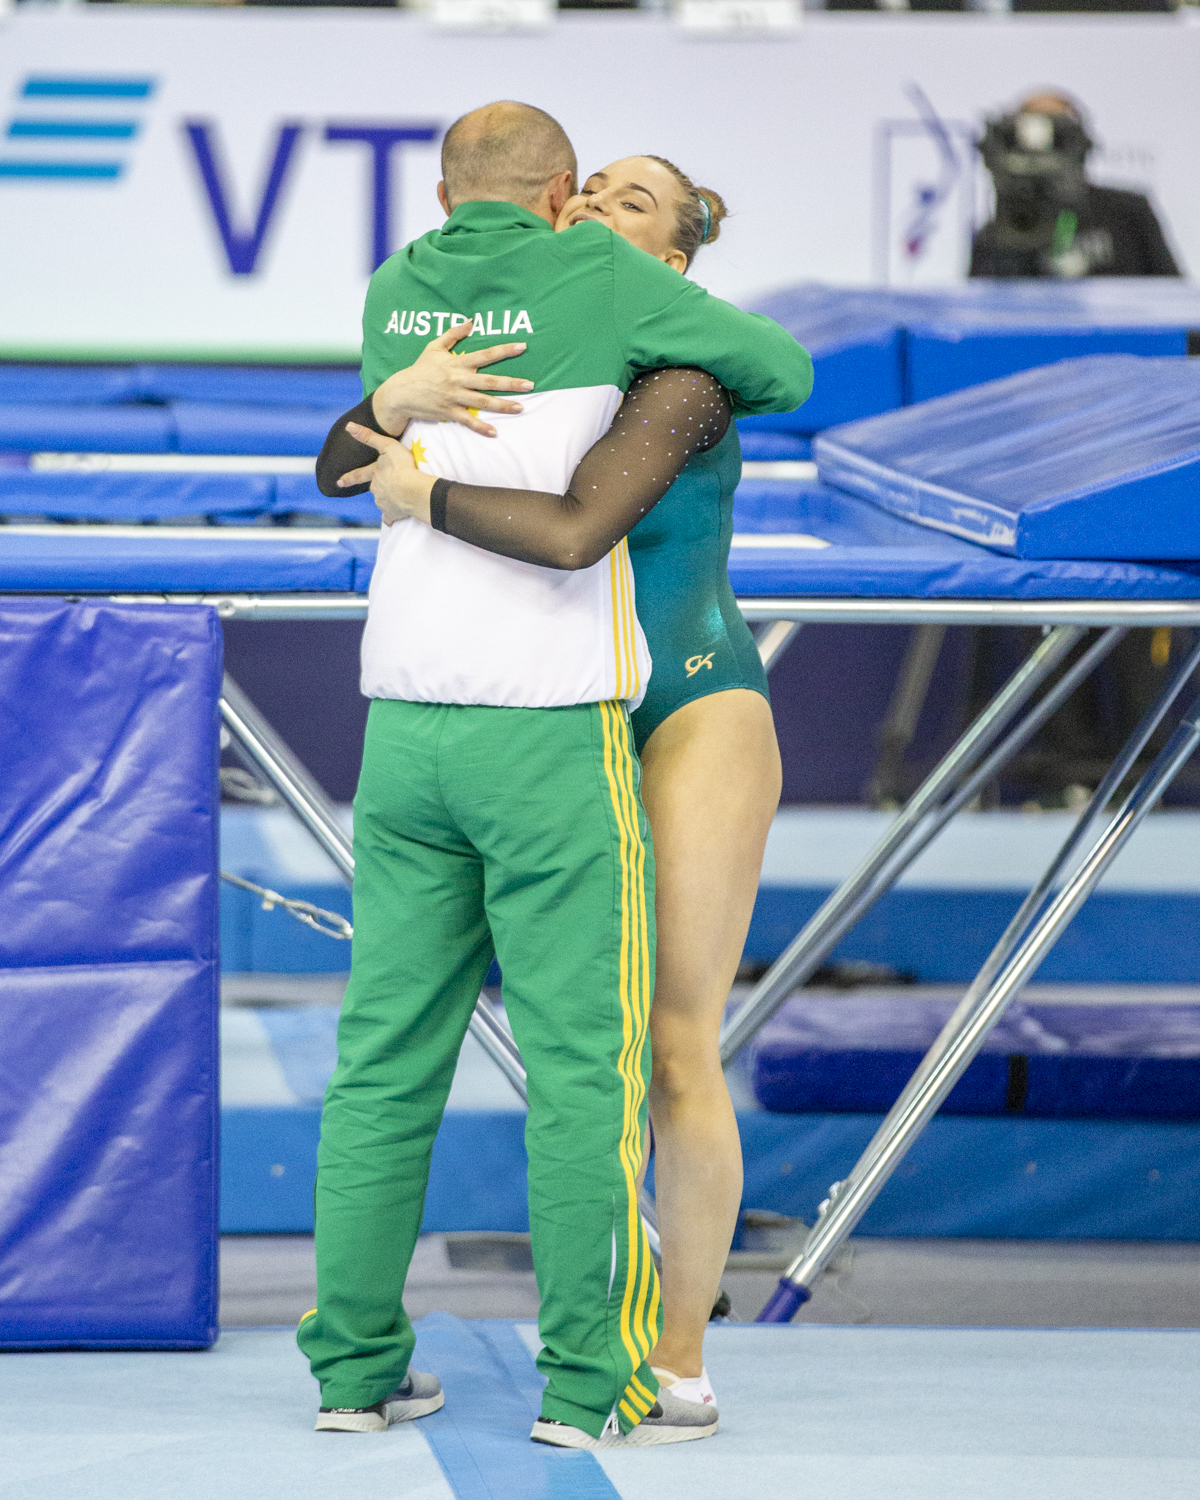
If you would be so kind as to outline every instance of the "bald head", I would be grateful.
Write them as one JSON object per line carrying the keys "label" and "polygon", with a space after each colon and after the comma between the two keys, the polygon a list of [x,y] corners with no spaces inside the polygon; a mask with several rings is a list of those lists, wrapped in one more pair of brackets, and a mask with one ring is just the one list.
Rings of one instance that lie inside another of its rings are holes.
{"label": "bald head", "polygon": [[1039,113],[1049,116],[1060,116],[1072,119],[1079,124],[1083,123],[1082,111],[1075,101],[1065,94],[1052,91],[1040,91],[1027,97],[1018,107],[1021,112]]}
{"label": "bald head", "polygon": [[573,148],[561,125],[544,111],[523,103],[502,100],[481,107],[460,118],[448,130],[442,144],[442,167],[445,197],[451,210],[466,201],[484,200],[512,202],[536,210],[555,180],[566,176],[568,195],[574,192],[577,167]]}

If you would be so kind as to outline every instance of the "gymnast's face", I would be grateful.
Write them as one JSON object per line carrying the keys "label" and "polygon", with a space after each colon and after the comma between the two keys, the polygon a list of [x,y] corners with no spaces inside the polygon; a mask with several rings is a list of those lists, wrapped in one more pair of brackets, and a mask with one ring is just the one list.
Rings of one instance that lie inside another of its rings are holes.
{"label": "gymnast's face", "polygon": [[682,273],[687,267],[686,255],[673,244],[676,228],[676,206],[682,195],[679,183],[662,165],[646,157],[630,157],[615,162],[588,177],[581,192],[567,201],[555,226],[560,231],[586,219],[597,220],[645,251],[669,264]]}

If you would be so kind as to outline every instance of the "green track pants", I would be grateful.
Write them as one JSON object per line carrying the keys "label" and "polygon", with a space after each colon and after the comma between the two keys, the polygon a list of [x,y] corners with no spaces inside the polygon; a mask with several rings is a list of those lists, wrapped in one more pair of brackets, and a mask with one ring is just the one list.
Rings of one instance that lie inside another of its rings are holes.
{"label": "green track pants", "polygon": [[652,1406],[658,1385],[646,1362],[660,1328],[658,1280],[636,1206],[635,1183],[645,1125],[654,947],[652,859],[625,710],[612,702],[556,709],[432,705],[377,699],[371,707],[354,814],[354,960],[338,1031],[338,1062],[324,1101],[316,1192],[317,1306],[297,1334],[328,1406],[361,1407],[376,1403],[402,1383],[415,1343],[401,1297],[422,1216],[431,1152],[468,1022],[494,950],[503,971],[505,1005],[528,1072],[529,1208],[543,1345],[539,1366],[548,1379],[542,1414],[599,1435],[612,1414],[627,1432]]}

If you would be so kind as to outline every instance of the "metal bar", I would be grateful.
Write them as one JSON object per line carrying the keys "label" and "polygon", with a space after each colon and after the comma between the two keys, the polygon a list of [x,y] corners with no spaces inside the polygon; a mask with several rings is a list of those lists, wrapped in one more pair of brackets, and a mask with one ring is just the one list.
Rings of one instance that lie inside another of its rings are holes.
{"label": "metal bar", "polygon": [[767,673],[776,664],[801,628],[801,624],[795,621],[777,620],[768,624],[756,634],[755,639],[762,664]]}
{"label": "metal bar", "polygon": [[224,724],[241,751],[276,791],[335,864],[348,883],[352,881],[354,865],[352,839],[339,824],[333,805],[317,782],[228,673],[223,678],[220,711]]}
{"label": "metal bar", "polygon": [[[742,614],[751,623],[776,620],[816,623],[940,624],[1108,627],[1200,627],[1200,599],[1118,600],[1055,600],[856,598],[806,596],[746,597],[737,600]],[[204,604],[216,609],[222,618],[273,619],[367,618],[367,595],[345,592],[248,594],[226,593],[114,593],[110,590],[24,590],[0,591],[0,597],[105,598],[117,603]],[[81,528],[71,528],[73,538]]]}
{"label": "metal bar", "polygon": [[[1104,810],[1144,748],[1200,664],[1200,642],[1195,644],[1117,755],[1050,865],[1018,909],[939,1035],[896,1100],[892,1110],[904,1109],[922,1088],[957,1034],[968,1026],[985,1000],[993,983],[1074,856],[1088,830]],[[861,1169],[874,1160],[886,1144],[886,1119],[862,1153],[857,1166]]]}
{"label": "metal bar", "polygon": [[842,623],[1002,625],[1074,625],[1086,627],[1128,626],[1196,626],[1200,621],[1200,599],[1116,600],[1056,600],[853,598],[831,598],[811,596],[743,597],[737,601],[746,620],[792,619],[809,623]]}
{"label": "metal bar", "polygon": [[885,1122],[888,1141],[865,1168],[860,1163],[831,1194],[805,1244],[805,1248],[788,1269],[771,1301],[759,1316],[759,1321],[788,1321],[810,1294],[809,1286],[831,1254],[850,1233],[923,1128],[969,1065],[1000,1016],[1026,983],[1107,870],[1200,743],[1200,702],[1197,698],[1153,764],[1122,803],[1079,866],[1028,933],[968,1025],[959,1031],[927,1079],[919,1095],[892,1109]]}
{"label": "metal bar", "polygon": [[727,1064],[778,1008],[789,993],[811,975],[852,924],[916,856],[904,857],[915,831],[937,805],[960,784],[1083,635],[1080,627],[1060,627],[1042,641],[928,776],[865,859],[827,899],[758,984],[722,1033],[721,1062]]}
{"label": "metal bar", "polygon": [[875,806],[896,804],[903,758],[912,741],[942,647],[947,626],[926,624],[914,627],[907,645],[900,672],[884,722],[879,732],[876,764],[871,787],[871,801]]}

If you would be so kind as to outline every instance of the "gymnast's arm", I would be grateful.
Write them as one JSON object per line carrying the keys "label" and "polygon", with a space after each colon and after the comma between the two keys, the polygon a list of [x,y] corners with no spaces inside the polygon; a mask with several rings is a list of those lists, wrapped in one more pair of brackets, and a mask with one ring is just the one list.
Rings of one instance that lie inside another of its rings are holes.
{"label": "gymnast's arm", "polygon": [[371,486],[386,522],[413,516],[440,530],[491,552],[547,567],[569,570],[588,568],[602,559],[665,494],[694,454],[711,449],[726,433],[732,416],[729,398],[717,381],[705,372],[691,367],[647,372],[635,379],[610,427],[581,460],[565,494],[463,484],[420,474],[399,444],[382,447]]}
{"label": "gymnast's arm", "polygon": [[349,487],[338,484],[343,475],[373,461],[377,452],[345,431],[350,421],[379,436],[400,437],[410,420],[455,421],[482,435],[493,438],[497,432],[480,416],[485,410],[519,414],[521,405],[490,392],[529,392],[534,383],[526,379],[479,374],[482,366],[519,355],[527,346],[523,343],[507,343],[457,356],[453,346],[470,334],[474,326],[469,320],[430,342],[412,365],[392,375],[368,397],[333,423],[316,463],[317,485],[324,495],[361,494],[370,488],[370,482]]}

